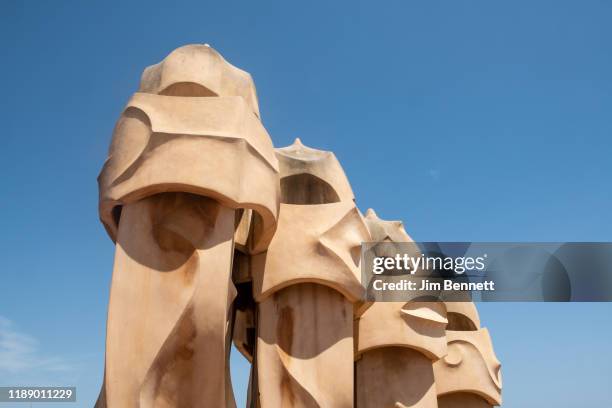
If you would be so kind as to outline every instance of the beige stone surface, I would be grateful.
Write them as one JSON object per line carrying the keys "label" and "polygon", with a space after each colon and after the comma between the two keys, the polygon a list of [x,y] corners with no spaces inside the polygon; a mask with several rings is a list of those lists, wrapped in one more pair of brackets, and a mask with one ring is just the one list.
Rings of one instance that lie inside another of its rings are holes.
{"label": "beige stone surface", "polygon": [[447,324],[446,311],[442,303],[430,302],[412,302],[375,302],[359,319],[357,323],[358,336],[357,355],[361,354],[373,349],[384,347],[404,347],[413,349],[420,352],[432,361],[438,360],[446,354],[447,348],[445,333],[445,328]]}
{"label": "beige stone surface", "polygon": [[314,282],[334,288],[354,303],[363,297],[359,267],[361,242],[369,240],[369,233],[361,215],[355,205],[352,192],[342,168],[333,154],[304,146],[297,138],[295,143],[289,147],[277,149],[280,166],[281,200],[278,228],[267,252],[253,258],[253,282],[255,299],[260,301],[276,291],[290,285],[305,282]]}
{"label": "beige stone surface", "polygon": [[405,230],[403,222],[398,220],[386,220],[379,218],[375,211],[370,207],[366,212],[364,219],[372,238],[372,241],[377,242],[394,242],[409,243],[414,241]]}
{"label": "beige stone surface", "polygon": [[254,358],[253,353],[254,345],[249,337],[249,330],[253,330],[253,334],[256,328],[254,313],[250,310],[236,310],[235,312],[232,331],[233,335],[232,340],[235,347],[248,361],[252,363]]}
{"label": "beige stone surface", "polygon": [[173,51],[159,63],[146,68],[142,75],[139,92],[173,96],[205,97],[212,96],[237,96],[243,99],[255,115],[260,116],[255,86],[250,74],[230,64],[213,48],[206,44],[191,44],[177,48]]}
{"label": "beige stone surface", "polygon": [[502,384],[500,363],[494,353],[490,336],[487,329],[482,328],[478,330],[464,331],[447,331],[448,352],[446,356],[437,362],[434,366],[434,372],[438,394],[442,396],[454,393],[469,393],[481,397],[491,405],[500,405]]}
{"label": "beige stone surface", "polygon": [[475,304],[472,302],[444,302],[447,313],[448,324],[446,330],[460,331],[477,330],[480,326],[480,319]]}
{"label": "beige stone surface", "polygon": [[[257,328],[256,315],[256,304],[252,296],[252,284],[250,272],[251,256],[243,252],[239,249],[235,249],[232,267],[232,280],[237,288],[237,296],[234,306],[234,316],[232,330],[232,335],[233,343],[237,350],[250,362],[254,363],[254,352],[256,340],[256,332]],[[239,245],[235,241],[235,248]]]}
{"label": "beige stone surface", "polygon": [[338,292],[326,286],[312,283],[302,283],[287,287],[273,294],[259,304],[259,321],[257,351],[257,362],[259,385],[259,403],[262,408],[353,407],[353,323],[352,304]]}
{"label": "beige stone surface", "polygon": [[449,323],[446,329],[446,339],[448,346],[448,352],[445,356],[434,364],[434,372],[440,407],[479,408],[500,405],[502,401],[501,394],[502,386],[501,365],[494,352],[490,336],[488,330],[481,328],[479,315],[473,302],[445,302]]}
{"label": "beige stone surface", "polygon": [[283,196],[281,201],[286,204],[297,204],[301,205],[314,204],[325,204],[337,202],[354,200],[352,189],[340,164],[333,152],[315,149],[304,145],[298,137],[291,146],[276,149],[281,175],[282,192]]}
{"label": "beige stone surface", "polygon": [[501,372],[487,329],[482,329],[475,305],[469,302],[365,302],[360,270],[361,242],[413,242],[400,221],[383,221],[371,209],[362,217],[346,175],[334,153],[307,147],[298,139],[289,147],[275,149],[261,119],[252,76],[228,63],[219,53],[207,45],[195,44],[177,48],[159,63],[144,69],[139,90],[129,99],[115,127],[109,152],[99,177],[100,217],[116,246],[108,314],[104,381],[96,407],[124,408],[235,407],[228,364],[231,341],[252,364],[247,406],[256,408],[369,407],[475,408],[501,404]]}
{"label": "beige stone surface", "polygon": [[[153,194],[164,192],[187,192],[213,198],[231,208],[253,210],[256,214],[252,220],[249,251],[260,252],[264,250],[274,234],[279,202],[278,164],[269,135],[245,98],[228,93],[213,97],[170,96],[136,92],[127,104],[115,128],[108,156],[99,178],[100,202],[100,216],[111,237],[115,239],[122,206]],[[173,78],[179,77],[179,70],[175,66]],[[214,55],[207,51],[202,57]],[[207,46],[198,50],[209,50]]]}
{"label": "beige stone surface", "polygon": [[254,298],[259,302],[257,356],[259,402],[263,408],[278,407],[353,407],[353,382],[354,343],[353,338],[353,304],[363,298],[359,267],[361,242],[369,240],[369,233],[355,204],[350,186],[342,169],[333,154],[304,146],[299,139],[291,146],[276,150],[280,165],[281,189],[281,202],[278,228],[267,252],[252,257]]}
{"label": "beige stone surface", "polygon": [[278,228],[267,252],[253,257],[253,273],[254,295],[258,302],[283,287],[302,282],[316,282],[336,289],[352,301],[361,299],[364,291],[361,285],[359,263],[361,242],[368,237],[366,228],[352,200],[318,205],[303,205],[281,204]]}
{"label": "beige stone surface", "polygon": [[[356,406],[360,408],[379,407],[415,407],[432,408],[437,406],[437,398],[432,363],[445,355],[447,350],[445,331],[447,325],[446,308],[442,302],[433,302],[410,301],[411,302],[374,302],[356,321],[356,372]],[[373,241],[384,242],[413,242],[400,221],[388,221],[380,219],[373,210],[368,209],[365,219]]]}
{"label": "beige stone surface", "polygon": [[228,64],[217,52],[206,46],[194,45],[180,48],[169,55],[163,62],[144,71],[140,90],[128,102],[115,128],[108,157],[99,176],[100,198],[100,218],[117,245],[108,314],[105,379],[98,406],[186,407],[203,406],[235,407],[229,375],[228,357],[236,290],[232,281],[232,266],[236,248],[251,254],[265,250],[274,233],[279,203],[278,163],[269,136],[260,121],[255,90],[250,75]]}
{"label": "beige stone surface", "polygon": [[439,397],[438,402],[438,408],[489,408],[493,406],[480,396],[474,394],[468,393],[453,393],[451,394],[447,394]]}
{"label": "beige stone surface", "polygon": [[149,407],[198,407],[204,400],[207,406],[234,407],[227,360],[229,353],[228,327],[235,290],[231,280],[231,264],[235,216],[234,211],[210,199],[183,193],[169,193],[148,197],[125,206],[117,237],[117,245],[109,306],[107,329],[105,382],[105,400],[108,407],[138,406]]}
{"label": "beige stone surface", "polygon": [[420,352],[407,347],[385,347],[371,350],[363,354],[356,363],[356,407],[398,408],[413,407],[436,407],[436,393],[431,360]]}

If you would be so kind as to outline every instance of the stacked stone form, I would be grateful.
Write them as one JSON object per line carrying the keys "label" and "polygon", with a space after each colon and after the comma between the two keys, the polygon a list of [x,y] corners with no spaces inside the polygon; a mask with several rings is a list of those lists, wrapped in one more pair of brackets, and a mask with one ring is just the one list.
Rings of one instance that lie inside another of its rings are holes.
{"label": "stacked stone form", "polygon": [[108,314],[104,383],[96,407],[235,407],[228,364],[231,341],[252,364],[248,406],[265,408],[308,407],[487,407],[501,404],[501,374],[487,330],[481,328],[474,304],[414,301],[365,303],[360,271],[361,243],[371,241],[412,242],[400,222],[380,220],[371,209],[364,217],[356,206],[351,187],[334,153],[306,147],[298,138],[291,146],[275,149],[260,117],[255,87],[249,74],[231,65],[209,45],[188,45],[171,52],[163,61],[144,70],[139,90],[129,100],[116,125],[109,153],[99,178],[101,220],[116,246]]}

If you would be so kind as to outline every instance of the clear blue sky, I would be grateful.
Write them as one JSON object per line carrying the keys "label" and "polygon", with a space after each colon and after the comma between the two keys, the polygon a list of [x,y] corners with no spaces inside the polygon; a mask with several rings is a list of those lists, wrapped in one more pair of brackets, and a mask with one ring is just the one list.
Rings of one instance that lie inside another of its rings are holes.
{"label": "clear blue sky", "polygon": [[[0,3],[2,102],[0,164],[1,184],[0,385],[76,384],[81,406],[92,406],[102,379],[106,312],[114,249],[98,220],[96,176],[104,160],[115,119],[137,85],[143,68],[162,59],[170,50],[186,43],[210,43],[232,63],[251,72],[256,82],[263,120],[277,146],[289,145],[297,135],[309,146],[335,151],[349,176],[361,210],[374,207],[382,218],[403,219],[410,235],[421,241],[612,241],[612,48],[612,3],[604,1],[469,1],[179,2],[83,2],[6,0]],[[611,406],[612,304],[480,304],[482,323],[490,328],[503,371],[505,408]],[[235,381],[246,387],[245,361],[234,358]]]}

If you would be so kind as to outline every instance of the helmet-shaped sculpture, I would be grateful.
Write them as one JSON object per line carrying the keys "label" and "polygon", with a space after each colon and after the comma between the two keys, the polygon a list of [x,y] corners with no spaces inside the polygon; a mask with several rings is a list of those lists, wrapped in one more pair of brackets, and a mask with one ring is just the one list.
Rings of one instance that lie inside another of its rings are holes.
{"label": "helmet-shaped sculpture", "polygon": [[501,393],[502,384],[500,363],[494,353],[490,336],[488,330],[480,327],[480,321],[474,304],[470,302],[445,302],[449,322],[446,332],[446,338],[448,345],[448,353],[434,365],[434,373],[439,400],[439,408],[445,408],[464,407],[469,408],[485,408],[502,404]]}
{"label": "helmet-shaped sculpture", "polygon": [[[124,407],[185,406],[234,407],[228,363],[233,300],[236,294],[231,273],[235,244],[248,253],[264,252],[274,233],[279,203],[278,165],[270,138],[260,121],[255,88],[250,75],[226,62],[215,50],[205,45],[188,45],[172,52],[160,63],[144,70],[139,91],[130,99],[117,122],[108,156],[99,178],[100,218],[117,245],[108,314],[105,381],[97,406]],[[237,228],[239,221],[248,228]]]}
{"label": "helmet-shaped sculpture", "polygon": [[257,396],[262,407],[353,407],[353,305],[362,299],[363,289],[360,283],[359,263],[361,242],[369,239],[368,231],[354,202],[352,191],[344,173],[333,153],[305,147],[298,139],[293,145],[276,150],[280,168],[281,202],[278,227],[267,253],[255,256],[253,260],[254,297],[259,304],[257,355],[257,365],[260,381]]}
{"label": "helmet-shaped sculpture", "polygon": [[[356,406],[360,408],[398,406],[436,407],[437,401],[432,364],[446,354],[445,328],[447,323],[445,306],[439,302],[416,301],[405,302],[380,301],[372,303],[357,321],[356,328],[357,347],[356,378]],[[372,241],[379,242],[412,243],[411,239],[404,229],[402,222],[381,220],[371,208],[366,214],[365,220],[372,237]]]}

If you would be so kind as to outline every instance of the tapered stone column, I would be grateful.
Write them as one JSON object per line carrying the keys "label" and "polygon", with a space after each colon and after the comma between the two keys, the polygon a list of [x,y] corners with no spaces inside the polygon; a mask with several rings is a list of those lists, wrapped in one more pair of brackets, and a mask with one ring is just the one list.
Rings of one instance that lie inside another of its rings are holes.
{"label": "tapered stone column", "polygon": [[229,357],[235,288],[232,278],[233,262],[237,250],[253,255],[266,249],[275,231],[279,200],[278,164],[270,139],[260,121],[255,89],[249,74],[230,65],[213,49],[204,45],[190,45],[175,50],[161,62],[144,70],[139,92],[132,96],[116,125],[108,158],[100,175],[100,216],[116,246],[116,251],[108,315],[104,385],[97,406],[102,407],[235,407],[229,372]]}
{"label": "tapered stone column", "polygon": [[488,330],[480,327],[480,322],[477,311],[473,303],[469,302],[445,302],[449,318],[446,334],[446,339],[448,343],[448,353],[434,365],[434,373],[438,395],[439,407],[446,408],[483,408],[501,405],[502,401],[501,394],[502,385],[501,366],[494,352]]}
{"label": "tapered stone column", "polygon": [[221,407],[234,406],[227,360],[229,354],[228,329],[235,289],[231,281],[231,265],[235,219],[234,210],[222,206],[214,200],[184,193],[163,193],[124,206],[117,238],[117,246],[109,307],[106,358],[106,399],[108,406],[179,407],[202,406],[198,401],[207,401]]}
{"label": "tapered stone column", "polygon": [[[445,306],[439,302],[374,302],[356,322],[356,331],[358,340],[356,350],[356,404],[357,408],[408,407],[433,408],[437,407],[437,395],[432,364],[446,353],[445,327],[447,323]],[[365,220],[374,241],[381,242],[412,242],[400,221],[386,221],[379,218],[373,210],[368,210]]]}
{"label": "tapered stone column", "polygon": [[254,295],[258,303],[258,336],[256,350],[258,393],[255,397],[262,408],[307,407],[353,407],[353,360],[354,352],[353,329],[353,305],[361,299],[363,292],[358,268],[361,242],[369,240],[369,234],[353,201],[352,191],[340,166],[332,153],[308,148],[297,139],[293,146],[277,150],[281,172],[281,207],[277,232],[267,252],[253,259]]}

